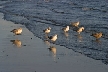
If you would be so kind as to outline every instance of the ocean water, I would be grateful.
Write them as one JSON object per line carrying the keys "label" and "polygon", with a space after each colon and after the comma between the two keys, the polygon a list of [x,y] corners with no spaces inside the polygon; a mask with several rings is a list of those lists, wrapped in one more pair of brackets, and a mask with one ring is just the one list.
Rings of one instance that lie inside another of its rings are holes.
{"label": "ocean water", "polygon": [[[58,34],[58,38],[55,44],[62,46],[64,46],[69,49],[82,54],[88,57],[92,58],[96,60],[101,60],[103,64],[108,64],[108,0],[0,0],[0,4],[1,8],[0,7],[0,12],[4,13],[4,19],[14,22],[16,24],[21,24],[23,25],[37,37],[43,40],[45,40],[45,35],[43,32],[44,29],[48,27],[51,27],[51,33],[47,34],[50,36],[51,35]],[[75,32],[71,26],[69,31],[67,34],[63,34],[65,33],[60,29],[68,25],[70,25],[70,22],[77,22],[75,21],[80,21],[80,28],[82,25],[85,29],[79,36],[76,30]],[[100,40],[95,40],[95,38],[90,35],[94,32],[102,32],[103,34],[102,38],[98,39]],[[68,38],[67,36],[68,34]]]}

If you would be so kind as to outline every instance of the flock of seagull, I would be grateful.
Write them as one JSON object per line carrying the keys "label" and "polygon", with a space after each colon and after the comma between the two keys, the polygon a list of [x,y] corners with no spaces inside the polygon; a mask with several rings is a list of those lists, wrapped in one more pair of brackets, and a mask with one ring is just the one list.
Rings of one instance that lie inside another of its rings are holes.
{"label": "flock of seagull", "polygon": [[[84,27],[78,27],[79,23],[79,20],[78,22],[74,22],[72,23],[71,21],[71,25],[79,29],[77,29],[78,34],[80,34],[84,29]],[[55,36],[48,36],[49,39],[54,42],[57,40],[57,34],[53,35]],[[47,34],[51,32],[51,27],[49,27],[44,30],[42,31]],[[63,30],[66,34],[69,30],[69,26],[65,26],[67,27],[64,27],[60,30]]]}
{"label": "flock of seagull", "polygon": [[[77,22],[71,22],[70,24],[71,26],[76,28],[76,31],[79,35],[84,29],[84,27],[79,27],[80,22],[79,21]],[[102,33],[100,32],[96,33],[93,33],[91,36],[95,37],[97,41],[100,37],[101,39]],[[56,48],[54,46],[50,46],[50,48],[48,48],[53,54],[54,57],[56,54]],[[57,34],[56,34],[52,36],[48,36],[48,39],[49,39],[54,42],[57,40]],[[51,31],[51,27],[49,27],[45,29],[42,31],[46,34],[50,33]],[[69,30],[69,26],[65,26],[67,27],[63,27],[61,30],[65,32],[63,33],[67,33]],[[50,45],[49,43],[48,45]],[[48,41],[48,42],[49,42],[50,41]]]}
{"label": "flock of seagull", "polygon": [[[71,22],[70,24],[71,26],[76,28],[76,32],[79,34],[83,31],[84,31],[84,27],[79,27],[80,22],[79,21],[77,22]],[[99,33],[92,33],[91,37],[92,36],[96,38],[96,40],[97,40],[102,37],[102,32],[97,32]],[[55,36],[48,36],[48,37],[50,40],[55,42],[57,39],[57,34],[53,35]],[[44,30],[42,31],[46,34],[47,34],[51,32],[51,27],[49,27]],[[67,27],[63,27],[62,29],[66,34],[69,30],[69,26],[65,26]]]}
{"label": "flock of seagull", "polygon": [[[84,27],[79,27],[80,22],[79,21],[77,22],[71,22],[70,24],[71,26],[76,28],[76,31],[79,35],[84,29]],[[22,28],[16,28],[18,29],[14,29],[11,31],[9,32],[12,32],[16,35],[21,35],[22,31]],[[102,37],[102,32],[97,32],[99,33],[93,33],[91,36],[95,37],[96,39],[97,40]],[[57,39],[58,35],[56,34],[52,36],[48,36],[47,38],[53,42],[55,42]],[[12,40],[10,41],[14,43],[13,44],[17,45],[19,48],[21,45],[21,41],[16,39],[17,40]],[[70,29],[70,26],[65,26],[67,27],[63,27],[61,30],[65,32],[63,33],[67,33]],[[51,27],[49,27],[45,29],[42,31],[46,34],[49,34],[51,31]],[[49,49],[50,50],[54,49],[53,45],[52,47],[51,45]]]}

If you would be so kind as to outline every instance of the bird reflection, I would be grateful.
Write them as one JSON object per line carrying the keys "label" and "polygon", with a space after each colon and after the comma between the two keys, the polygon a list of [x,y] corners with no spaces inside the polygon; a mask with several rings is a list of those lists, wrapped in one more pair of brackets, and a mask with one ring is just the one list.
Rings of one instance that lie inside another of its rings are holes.
{"label": "bird reflection", "polygon": [[45,34],[44,38],[48,40],[49,39],[47,34]]}
{"label": "bird reflection", "polygon": [[79,42],[82,42],[82,37],[79,33],[77,36],[77,37],[79,40]]}
{"label": "bird reflection", "polygon": [[66,32],[64,32],[65,37],[68,38],[69,34]]}
{"label": "bird reflection", "polygon": [[56,58],[56,47],[52,46],[49,47],[51,48],[48,48],[51,53],[52,57],[53,56],[55,62]]}
{"label": "bird reflection", "polygon": [[50,46],[50,42],[48,40],[44,40],[45,44],[49,46]]}
{"label": "bird reflection", "polygon": [[19,48],[20,48],[22,44],[21,41],[16,39],[17,40],[10,40],[10,42],[11,42]]}
{"label": "bird reflection", "polygon": [[101,41],[98,39],[94,39],[96,40],[91,40],[97,43],[101,44]]}

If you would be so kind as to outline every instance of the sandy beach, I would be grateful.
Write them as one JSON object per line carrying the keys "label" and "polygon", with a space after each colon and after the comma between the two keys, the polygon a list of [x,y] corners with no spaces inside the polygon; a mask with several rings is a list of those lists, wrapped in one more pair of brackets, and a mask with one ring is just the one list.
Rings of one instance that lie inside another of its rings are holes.
{"label": "sandy beach", "polygon": [[[82,54],[77,53],[73,51],[71,50],[73,49],[68,49],[62,46],[52,44],[48,44],[40,39],[34,36],[25,26],[18,24],[14,24],[13,22],[7,21],[3,19],[3,15],[4,14],[0,13],[0,46],[0,72],[107,72],[108,70],[108,65],[103,64],[101,61],[92,59],[87,57]],[[23,31],[21,35],[18,35],[14,36],[14,34],[10,32],[11,30],[15,28],[19,28],[19,27],[23,28]],[[16,40],[16,39],[20,40],[22,44],[21,47],[17,47],[16,45],[9,41],[12,40]],[[49,46],[54,46],[56,49],[56,54],[54,54],[50,51],[48,50]]]}

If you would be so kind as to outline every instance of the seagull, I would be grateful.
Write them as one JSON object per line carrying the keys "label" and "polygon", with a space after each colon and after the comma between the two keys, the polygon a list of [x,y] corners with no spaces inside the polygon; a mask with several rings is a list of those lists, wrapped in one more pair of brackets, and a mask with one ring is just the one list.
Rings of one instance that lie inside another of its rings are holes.
{"label": "seagull", "polygon": [[55,36],[48,36],[49,39],[54,42],[57,40],[57,34],[53,35]]}
{"label": "seagull", "polygon": [[50,33],[51,28],[49,27],[46,29],[42,31],[47,34]]}
{"label": "seagull", "polygon": [[94,38],[98,39],[102,37],[102,32],[98,32],[100,33],[94,33],[90,36],[96,37]]}
{"label": "seagull", "polygon": [[68,32],[69,30],[69,26],[67,26],[61,29],[65,32]]}
{"label": "seagull", "polygon": [[11,31],[9,32],[12,32],[16,35],[20,35],[22,32],[22,28],[17,28],[19,29],[14,29]]}
{"label": "seagull", "polygon": [[9,40],[14,43],[12,44],[14,44],[18,47],[21,47],[21,43],[22,45],[21,41],[16,39],[17,40]]}
{"label": "seagull", "polygon": [[79,23],[79,21],[77,22],[71,22],[70,24],[75,27],[78,27]]}
{"label": "seagull", "polygon": [[81,28],[78,28],[77,32],[80,34],[84,29],[84,27],[79,27]]}

